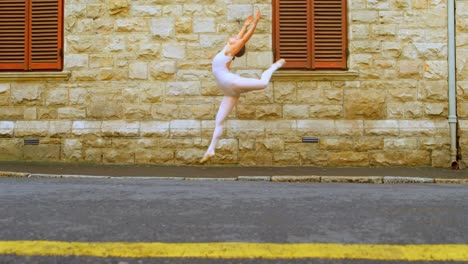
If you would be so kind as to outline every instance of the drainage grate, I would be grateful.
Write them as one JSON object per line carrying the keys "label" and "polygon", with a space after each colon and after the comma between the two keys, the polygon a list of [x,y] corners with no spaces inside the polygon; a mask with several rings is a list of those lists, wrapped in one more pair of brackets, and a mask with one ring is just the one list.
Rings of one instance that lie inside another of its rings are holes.
{"label": "drainage grate", "polygon": [[40,141],[38,138],[25,138],[24,141],[24,145],[39,145]]}
{"label": "drainage grate", "polygon": [[317,137],[303,137],[302,140],[303,143],[317,143],[319,142],[319,138]]}

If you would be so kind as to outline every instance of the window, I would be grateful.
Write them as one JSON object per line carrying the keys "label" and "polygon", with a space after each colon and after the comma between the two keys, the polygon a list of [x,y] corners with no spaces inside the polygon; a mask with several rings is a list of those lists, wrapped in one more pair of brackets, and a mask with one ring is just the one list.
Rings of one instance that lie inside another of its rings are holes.
{"label": "window", "polygon": [[54,70],[61,70],[63,66],[63,0],[0,0],[0,70],[15,71]]}
{"label": "window", "polygon": [[347,0],[273,0],[273,47],[275,60],[283,58],[288,61],[284,68],[298,69],[319,70],[347,69],[346,55],[347,44],[346,1]]}

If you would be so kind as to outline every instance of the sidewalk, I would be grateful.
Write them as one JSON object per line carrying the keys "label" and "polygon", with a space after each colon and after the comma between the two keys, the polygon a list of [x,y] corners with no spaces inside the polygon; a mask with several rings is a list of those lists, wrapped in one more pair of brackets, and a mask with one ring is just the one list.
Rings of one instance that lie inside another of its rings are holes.
{"label": "sidewalk", "polygon": [[426,167],[373,167],[331,168],[309,167],[246,167],[224,166],[173,166],[151,165],[115,165],[62,163],[28,162],[0,162],[0,176],[13,176],[12,172],[25,173],[21,176],[52,177],[85,176],[128,177],[155,177],[185,179],[195,180],[200,179],[250,180],[285,181],[332,182],[354,182],[377,183],[432,182],[439,183],[468,183],[468,170],[457,170]]}

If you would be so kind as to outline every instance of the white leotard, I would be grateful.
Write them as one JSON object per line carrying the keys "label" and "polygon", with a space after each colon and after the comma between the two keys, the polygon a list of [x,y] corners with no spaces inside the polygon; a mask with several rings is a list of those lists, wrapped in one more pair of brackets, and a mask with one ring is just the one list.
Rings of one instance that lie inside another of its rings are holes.
{"label": "white leotard", "polygon": [[229,56],[225,55],[226,47],[214,57],[212,63],[212,71],[218,86],[223,92],[226,96],[238,96],[242,93],[250,91],[265,89],[267,87],[273,73],[283,65],[280,63],[275,63],[270,66],[270,68],[263,72],[260,79],[250,78],[245,78],[230,72],[226,64],[232,60],[233,56]]}
{"label": "white leotard", "polygon": [[221,89],[225,95],[234,96],[240,95],[234,89],[233,80],[239,77],[237,74],[231,73],[227,67],[228,62],[232,61],[233,56],[229,56],[225,55],[226,47],[221,51],[213,58],[212,65],[212,71],[218,86]]}

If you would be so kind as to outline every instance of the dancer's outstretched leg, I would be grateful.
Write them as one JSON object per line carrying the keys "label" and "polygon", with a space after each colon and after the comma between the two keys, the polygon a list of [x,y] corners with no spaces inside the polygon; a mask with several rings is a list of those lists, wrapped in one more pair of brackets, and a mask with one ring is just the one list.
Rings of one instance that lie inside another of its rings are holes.
{"label": "dancer's outstretched leg", "polygon": [[204,156],[200,161],[200,163],[204,163],[208,160],[215,155],[215,149],[218,142],[223,132],[224,123],[226,119],[232,110],[239,100],[239,96],[233,97],[235,96],[224,96],[220,105],[218,112],[216,116],[215,127],[212,139],[207,151]]}
{"label": "dancer's outstretched leg", "polygon": [[271,65],[268,69],[263,72],[260,79],[239,77],[235,79],[233,85],[236,92],[241,93],[252,91],[265,89],[267,87],[274,72],[282,67],[286,62],[284,59],[281,59]]}

